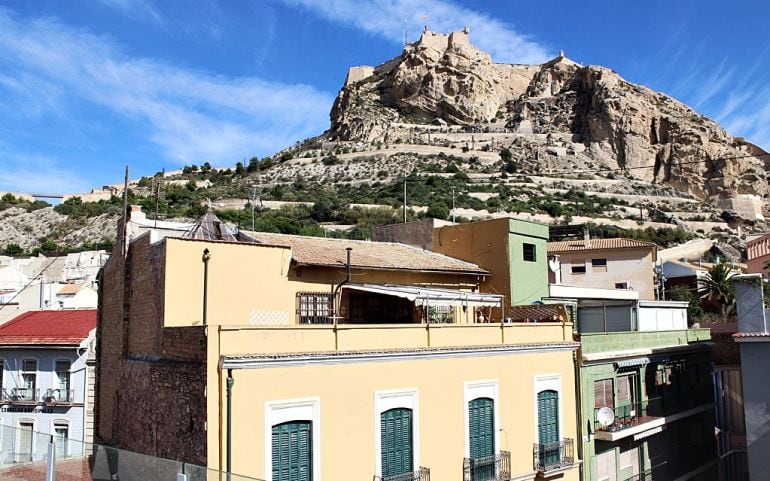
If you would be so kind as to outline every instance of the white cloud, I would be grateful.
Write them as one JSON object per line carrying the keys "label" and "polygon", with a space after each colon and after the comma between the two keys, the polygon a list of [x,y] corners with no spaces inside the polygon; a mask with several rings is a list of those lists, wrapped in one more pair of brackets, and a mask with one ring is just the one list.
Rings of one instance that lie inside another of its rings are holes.
{"label": "white cloud", "polygon": [[56,89],[46,93],[45,103],[54,103],[58,97],[62,104],[77,102],[96,105],[130,119],[146,129],[147,138],[163,148],[169,157],[181,163],[209,161],[218,165],[231,165],[245,155],[273,152],[302,138],[319,133],[328,127],[328,113],[333,97],[306,85],[287,85],[249,77],[232,78],[168,65],[156,60],[131,58],[109,39],[70,28],[50,18],[23,22],[0,9],[0,55],[6,68],[0,80],[0,87],[9,92],[33,81],[40,85],[56,85]]}
{"label": "white cloud", "polygon": [[64,169],[57,165],[56,160],[49,157],[18,151],[0,143],[0,163],[3,167],[0,171],[0,185],[2,190],[40,194],[50,194],[87,192],[90,188],[88,183],[84,178],[72,173],[72,169]]}
{"label": "white cloud", "polygon": [[98,0],[99,2],[123,15],[136,20],[147,20],[160,26],[164,24],[163,18],[159,11],[153,4],[145,0]]}
{"label": "white cloud", "polygon": [[410,41],[414,40],[423,26],[423,15],[427,16],[427,22],[430,29],[439,32],[457,31],[466,26],[470,27],[472,41],[480,48],[490,53],[495,61],[501,62],[534,64],[541,63],[553,56],[549,54],[547,48],[517,31],[511,26],[487,15],[444,0],[279,0],[293,7],[303,7],[330,21],[342,23],[388,39],[394,42],[403,42],[403,22],[405,18],[408,24]]}

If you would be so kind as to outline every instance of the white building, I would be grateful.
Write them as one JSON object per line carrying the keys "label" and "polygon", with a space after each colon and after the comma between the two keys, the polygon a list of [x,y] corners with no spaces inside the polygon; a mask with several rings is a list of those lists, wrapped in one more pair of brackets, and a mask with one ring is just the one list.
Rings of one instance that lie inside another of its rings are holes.
{"label": "white building", "polygon": [[45,445],[51,434],[56,438],[58,457],[85,455],[85,443],[92,442],[93,430],[93,381],[95,377],[95,344],[96,310],[71,310],[67,311],[33,311],[25,313],[0,326],[0,425],[4,434],[0,437],[0,465],[41,460],[45,458]]}

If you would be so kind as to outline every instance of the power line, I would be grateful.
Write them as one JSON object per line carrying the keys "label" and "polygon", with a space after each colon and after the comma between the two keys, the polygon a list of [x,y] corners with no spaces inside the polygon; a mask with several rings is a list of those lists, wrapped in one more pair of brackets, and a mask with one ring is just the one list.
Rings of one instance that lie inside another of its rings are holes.
{"label": "power line", "polygon": [[[34,276],[30,279],[31,280],[13,295],[9,300],[4,303],[0,304],[0,310],[11,304],[21,293],[25,290],[39,277],[60,257],[54,257],[45,267]],[[42,290],[42,284],[41,287]]]}

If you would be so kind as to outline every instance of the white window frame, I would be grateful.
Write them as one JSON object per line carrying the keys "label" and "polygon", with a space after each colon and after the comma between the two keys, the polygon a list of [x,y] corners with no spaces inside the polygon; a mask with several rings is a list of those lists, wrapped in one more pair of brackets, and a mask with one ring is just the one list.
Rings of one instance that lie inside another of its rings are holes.
{"label": "white window frame", "polygon": [[35,419],[31,418],[19,418],[16,422],[16,434],[14,442],[14,452],[18,454],[20,453],[21,429],[21,424],[32,424],[31,441],[31,451],[30,455],[33,459],[36,437],[36,428],[37,424]]}
{"label": "white window frame", "polygon": [[500,439],[499,388],[497,380],[482,380],[478,381],[470,381],[464,383],[464,402],[463,411],[464,415],[465,449],[465,458],[470,457],[469,404],[472,400],[479,398],[489,398],[493,400],[494,426],[493,424],[494,434],[495,451],[500,451]]}
{"label": "white window frame", "polygon": [[[26,361],[35,361],[35,386],[33,389],[33,398],[36,397],[34,392],[35,390],[40,391],[41,371],[40,372],[41,363],[40,359],[33,356],[26,356],[21,358],[20,362],[19,371],[19,379],[21,382],[20,388],[25,388],[24,373],[29,371],[25,371],[25,365],[24,365]],[[37,401],[40,399],[35,399],[33,400]]]}
{"label": "white window frame", "polygon": [[381,476],[382,472],[381,447],[381,414],[389,410],[397,408],[406,408],[412,410],[413,471],[418,471],[420,463],[420,435],[419,428],[420,424],[419,411],[419,394],[416,388],[407,389],[376,391],[374,394],[374,403],[375,407],[374,414],[375,458],[375,467],[377,476]]}
{"label": "white window frame", "polygon": [[65,456],[71,456],[72,452],[70,440],[72,440],[71,435],[72,428],[69,420],[65,419],[54,419],[50,421],[49,430],[50,436],[56,437],[55,427],[62,426],[66,427],[67,431],[67,440]]}
{"label": "white window frame", "polygon": [[558,396],[559,436],[559,442],[564,439],[563,431],[564,427],[563,409],[564,401],[563,403],[562,377],[561,373],[555,373],[553,374],[535,375],[533,379],[533,399],[534,441],[535,445],[539,442],[538,435],[538,394],[543,391],[552,390],[556,391]]}
{"label": "white window frame", "polygon": [[[53,377],[51,385],[53,390],[61,389],[60,381],[58,376],[57,363],[62,362],[69,362],[69,368],[68,372],[69,382],[68,391],[73,391],[73,398],[74,396],[74,390],[72,386],[73,378],[72,373],[73,375],[72,367],[74,363],[71,359],[65,358],[55,358],[53,361],[53,368],[52,377]],[[74,399],[69,399],[69,402],[72,403]],[[67,392],[66,395],[70,395]]]}
{"label": "white window frame", "polygon": [[272,481],[272,430],[273,426],[287,422],[301,420],[309,420],[312,424],[312,480],[321,481],[321,444],[320,401],[319,397],[270,401],[265,402],[264,414],[265,424],[264,428],[265,432],[264,439],[265,471],[263,480]]}

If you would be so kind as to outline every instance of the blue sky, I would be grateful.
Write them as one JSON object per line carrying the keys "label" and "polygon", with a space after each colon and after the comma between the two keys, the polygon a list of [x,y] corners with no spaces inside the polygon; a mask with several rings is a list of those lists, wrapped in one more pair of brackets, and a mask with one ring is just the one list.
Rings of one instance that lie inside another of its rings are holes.
{"label": "blue sky", "polygon": [[414,0],[95,0],[0,0],[0,190],[46,193],[77,192],[121,180],[124,165],[130,163],[132,178],[207,160],[214,166],[229,166],[255,155],[264,156],[328,128],[328,112],[350,65],[377,64],[400,53],[405,18],[411,41],[420,33],[424,14],[431,29],[443,32],[470,26],[472,41],[501,62],[540,63],[563,49],[576,62],[609,66],[629,80],[669,94],[721,123],[729,131],[770,149],[770,46],[765,33],[770,11],[768,2],[730,2],[703,0],[624,2],[616,1],[516,0],[498,1]]}

